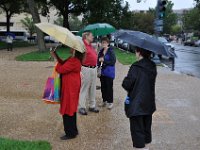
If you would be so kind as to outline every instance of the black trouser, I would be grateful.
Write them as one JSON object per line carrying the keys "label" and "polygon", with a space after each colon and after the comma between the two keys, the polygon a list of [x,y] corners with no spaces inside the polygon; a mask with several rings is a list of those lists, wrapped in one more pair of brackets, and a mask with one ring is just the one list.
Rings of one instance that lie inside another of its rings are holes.
{"label": "black trouser", "polygon": [[133,147],[140,148],[144,148],[145,146],[145,144],[151,143],[152,139],[151,127],[152,123],[152,115],[147,115],[143,116],[137,116],[130,118],[130,127],[133,144]]}
{"label": "black trouser", "polygon": [[64,129],[66,136],[70,137],[74,137],[78,134],[77,123],[77,119],[76,114],[75,112],[73,116],[66,115],[68,114],[63,115],[63,121]]}
{"label": "black trouser", "polygon": [[102,94],[103,102],[113,103],[113,78],[108,77],[104,76],[102,76],[100,77],[101,85],[101,90]]}
{"label": "black trouser", "polygon": [[12,51],[12,43],[7,43],[7,49],[8,51]]}

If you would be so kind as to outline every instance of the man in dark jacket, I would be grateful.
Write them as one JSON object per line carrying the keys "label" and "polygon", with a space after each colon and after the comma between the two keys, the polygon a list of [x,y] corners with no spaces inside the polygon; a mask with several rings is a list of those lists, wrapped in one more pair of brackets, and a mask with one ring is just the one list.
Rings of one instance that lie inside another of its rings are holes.
{"label": "man in dark jacket", "polygon": [[122,85],[124,89],[128,92],[128,95],[125,102],[125,111],[127,116],[130,120],[130,125],[133,144],[134,147],[139,148],[145,148],[145,145],[151,143],[152,139],[151,131],[152,119],[152,115],[155,111],[156,109],[155,98],[155,85],[157,73],[156,67],[155,63],[150,60],[151,52],[137,47],[136,52],[136,56],[138,60],[137,62],[132,65],[129,71],[127,76],[124,80]]}

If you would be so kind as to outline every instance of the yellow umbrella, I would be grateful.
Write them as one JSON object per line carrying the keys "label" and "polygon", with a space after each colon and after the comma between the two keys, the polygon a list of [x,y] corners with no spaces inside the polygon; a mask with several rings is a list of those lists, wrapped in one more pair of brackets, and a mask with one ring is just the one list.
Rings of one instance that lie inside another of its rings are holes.
{"label": "yellow umbrella", "polygon": [[52,24],[48,23],[37,23],[39,24],[35,24],[38,28],[47,34],[53,37],[57,40],[65,45],[78,51],[82,53],[86,52],[85,51],[85,47],[83,43],[80,39],[79,39],[72,33],[66,28]]}

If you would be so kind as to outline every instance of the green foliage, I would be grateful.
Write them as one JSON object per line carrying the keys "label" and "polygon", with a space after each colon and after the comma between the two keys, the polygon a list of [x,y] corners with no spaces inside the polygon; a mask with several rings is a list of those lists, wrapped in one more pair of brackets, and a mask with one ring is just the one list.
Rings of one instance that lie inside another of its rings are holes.
{"label": "green foliage", "polygon": [[87,6],[88,10],[84,15],[84,20],[85,24],[99,23],[103,23],[105,22],[110,24],[117,28],[129,28],[130,24],[131,13],[129,10],[129,5],[126,1],[125,6],[123,6],[123,0],[88,0]]}
{"label": "green foliage", "polygon": [[7,32],[11,31],[10,30],[10,19],[14,14],[18,14],[22,12],[24,10],[24,6],[25,2],[24,0],[16,0],[18,1],[10,0],[0,0],[0,9],[2,9],[5,14],[7,22]]}
{"label": "green foliage", "polygon": [[182,33],[181,32],[182,29],[181,26],[177,25],[173,25],[171,28],[171,33],[175,35],[176,34]]}
{"label": "green foliage", "polygon": [[[70,30],[75,31],[79,31],[82,27],[83,29],[83,25],[82,22],[77,16],[71,15],[69,19],[69,22]],[[56,24],[62,26],[63,24],[63,17],[59,17],[53,22]]]}
{"label": "green foliage", "polygon": [[69,25],[69,15],[71,15],[72,14],[77,16],[80,15],[80,14],[85,12],[86,8],[86,4],[87,0],[50,0],[48,3],[48,4],[50,7],[54,7],[58,10],[59,14],[59,15],[63,17],[63,27],[67,27],[67,28],[71,27]]}
{"label": "green foliage", "polygon": [[183,27],[185,31],[193,31],[197,30],[195,31],[200,31],[200,14],[199,16],[200,12],[200,9],[197,7],[194,8],[184,14],[182,19],[183,23]]}
{"label": "green foliage", "polygon": [[151,34],[155,33],[154,32],[154,13],[153,13],[149,11],[146,13],[133,13],[133,21],[131,29],[140,31],[145,32]]}
{"label": "green foliage", "polygon": [[[50,53],[49,51],[42,52],[38,51],[33,51],[35,52],[32,52],[24,54],[21,55],[16,57],[16,60],[19,61],[47,61],[51,60]],[[71,54],[70,53],[69,48],[63,47],[65,48],[61,48],[57,49],[57,52],[59,56],[63,59],[67,59]]]}
{"label": "green foliage", "polygon": [[177,16],[173,11],[172,8],[173,10],[174,3],[172,1],[168,0],[167,2],[165,15],[164,20],[164,25],[163,32],[168,34],[171,33],[171,27],[174,25],[176,25],[178,17]]}
{"label": "green foliage", "polygon": [[131,53],[123,51],[117,48],[116,47],[115,52],[116,56],[119,62],[124,65],[129,65],[133,64],[136,60],[136,57],[134,53]]}
{"label": "green foliage", "polygon": [[22,20],[21,21],[21,22],[23,25],[28,31],[30,35],[31,38],[32,36],[35,32],[35,26],[32,18],[26,17]]}
{"label": "green foliage", "polygon": [[51,150],[52,148],[49,142],[43,141],[33,141],[35,142],[27,141],[23,141],[13,140],[2,138],[0,138],[0,150]]}
{"label": "green foliage", "polygon": [[200,0],[193,0],[196,2],[196,6],[200,9]]}

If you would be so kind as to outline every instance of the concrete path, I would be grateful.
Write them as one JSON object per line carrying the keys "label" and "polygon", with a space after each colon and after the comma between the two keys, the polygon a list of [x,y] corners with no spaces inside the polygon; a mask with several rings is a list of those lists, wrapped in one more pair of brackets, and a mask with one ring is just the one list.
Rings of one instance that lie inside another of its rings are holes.
{"label": "concrete path", "polygon": [[[26,140],[46,140],[50,142],[54,150],[132,150],[132,144],[130,135],[128,119],[124,116],[123,103],[126,93],[121,86],[122,81],[128,70],[129,66],[124,66],[118,63],[117,66],[117,77],[115,81],[114,87],[115,107],[110,111],[102,108],[99,114],[90,114],[87,116],[78,116],[78,122],[80,134],[77,139],[69,141],[60,141],[59,137],[63,135],[63,130],[62,119],[58,112],[59,108],[59,105],[50,105],[44,104],[41,100],[43,90],[47,77],[51,75],[52,67],[55,63],[51,62],[18,62],[14,60],[15,56],[27,52],[32,51],[36,48],[15,49],[14,52],[0,51],[0,132],[0,136],[3,137]],[[158,76],[156,85],[157,105],[157,111],[154,115],[153,120],[153,141],[150,150],[195,150],[200,149],[200,94],[200,79],[184,75],[174,73],[164,68],[158,68]],[[97,100],[99,104],[101,99],[101,95],[100,91],[97,91]]]}

